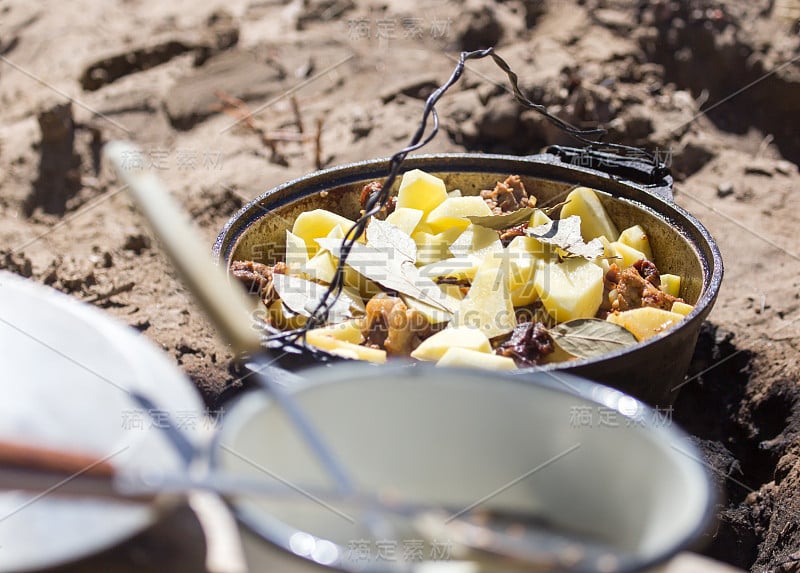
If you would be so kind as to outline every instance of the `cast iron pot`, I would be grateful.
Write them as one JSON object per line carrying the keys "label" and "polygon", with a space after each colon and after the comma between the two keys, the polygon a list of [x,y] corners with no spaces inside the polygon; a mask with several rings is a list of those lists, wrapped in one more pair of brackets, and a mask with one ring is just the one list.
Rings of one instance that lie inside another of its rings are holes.
{"label": "cast iron pot", "polygon": [[[672,200],[672,178],[662,169],[639,161],[599,152],[553,146],[544,154],[527,157],[479,154],[444,154],[411,156],[403,163],[404,171],[418,168],[442,177],[448,189],[460,189],[464,195],[474,195],[512,174],[520,175],[527,189],[537,197],[540,205],[557,204],[572,186],[579,184],[603,191],[602,202],[620,230],[639,223],[647,232],[660,272],[682,276],[681,297],[695,306],[691,314],[676,327],[631,347],[595,358],[548,364],[517,371],[522,376],[533,371],[563,371],[620,389],[658,408],[672,404],[687,371],[702,323],[708,315],[718,294],[723,274],[721,255],[715,242],[702,224]],[[218,263],[229,267],[233,260],[254,260],[271,264],[282,259],[285,234],[300,213],[315,208],[324,208],[354,219],[358,217],[360,192],[364,184],[384,178],[388,171],[388,159],[379,159],[355,163],[320,171],[283,184],[264,193],[245,206],[229,220],[217,238],[213,252]],[[317,364],[319,359],[310,354],[281,354],[277,364],[292,370]]]}

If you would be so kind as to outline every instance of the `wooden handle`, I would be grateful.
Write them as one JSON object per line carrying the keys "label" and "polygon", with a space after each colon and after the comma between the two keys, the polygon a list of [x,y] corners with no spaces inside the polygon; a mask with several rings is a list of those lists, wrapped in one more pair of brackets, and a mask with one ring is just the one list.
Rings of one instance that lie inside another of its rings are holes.
{"label": "wooden handle", "polygon": [[58,450],[14,442],[0,441],[0,472],[4,468],[13,468],[63,474],[67,476],[78,474],[96,477],[114,477],[115,473],[114,466],[107,461],[103,461],[94,456],[88,454]]}
{"label": "wooden handle", "polygon": [[104,154],[114,165],[119,175],[128,186],[128,191],[158,236],[176,268],[226,340],[236,352],[255,352],[261,349],[260,336],[251,326],[250,312],[252,308],[243,291],[231,284],[226,272],[211,261],[208,250],[192,225],[187,215],[167,191],[153,171],[142,169],[130,169],[130,158],[142,154],[139,148],[128,142],[115,141],[107,144],[104,149]]}

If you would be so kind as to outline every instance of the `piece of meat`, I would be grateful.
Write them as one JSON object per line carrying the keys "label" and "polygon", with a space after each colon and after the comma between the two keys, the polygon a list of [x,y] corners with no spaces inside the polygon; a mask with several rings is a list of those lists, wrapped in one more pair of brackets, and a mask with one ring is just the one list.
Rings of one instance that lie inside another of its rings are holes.
{"label": "piece of meat", "polygon": [[415,309],[409,309],[401,299],[381,293],[372,297],[366,306],[366,324],[364,332],[365,344],[375,348],[383,348],[391,355],[409,355],[432,331],[429,321]]}
{"label": "piece of meat", "polygon": [[639,259],[633,266],[642,277],[656,287],[660,287],[661,283],[660,278],[660,274],[655,264],[645,259]]}
{"label": "piece of meat", "polygon": [[524,207],[533,207],[536,203],[536,198],[529,196],[519,175],[509,175],[504,182],[497,182],[493,190],[484,190],[479,193],[495,215],[512,212]]}
{"label": "piece of meat", "polygon": [[540,363],[541,359],[554,351],[553,341],[544,324],[540,322],[527,322],[516,325],[509,339],[501,344],[496,350],[496,354],[514,359],[517,365],[523,367],[534,366]]}
{"label": "piece of meat", "polygon": [[[374,181],[366,184],[362,189],[359,200],[362,214],[366,211],[367,203],[371,197],[378,193],[382,190],[383,184],[379,181]],[[396,206],[396,197],[392,196],[388,200],[386,204],[380,210],[376,216],[380,216],[377,218],[384,218],[393,212]]]}
{"label": "piece of meat", "polygon": [[[609,297],[611,303],[609,311],[622,311],[645,307],[654,307],[670,311],[674,302],[679,301],[683,303],[682,299],[672,296],[662,291],[639,272],[635,265],[620,271],[616,268],[612,276],[612,269],[617,265],[613,265],[606,275],[606,288],[611,287]],[[657,269],[650,262],[649,265],[639,265],[648,273],[648,277],[660,281]]]}
{"label": "piece of meat", "polygon": [[258,294],[267,305],[272,302],[276,298],[272,284],[272,277],[273,273],[282,274],[286,274],[287,268],[284,262],[278,262],[272,266],[249,260],[243,261],[233,261],[230,267],[231,273],[247,287],[250,293]]}

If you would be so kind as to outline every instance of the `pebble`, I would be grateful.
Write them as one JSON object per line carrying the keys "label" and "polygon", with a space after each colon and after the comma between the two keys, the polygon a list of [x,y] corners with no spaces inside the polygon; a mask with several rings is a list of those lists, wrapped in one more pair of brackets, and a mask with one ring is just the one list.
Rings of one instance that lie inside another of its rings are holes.
{"label": "pebble", "polygon": [[717,197],[724,198],[733,194],[734,192],[734,185],[730,182],[726,181],[719,184],[717,188]]}

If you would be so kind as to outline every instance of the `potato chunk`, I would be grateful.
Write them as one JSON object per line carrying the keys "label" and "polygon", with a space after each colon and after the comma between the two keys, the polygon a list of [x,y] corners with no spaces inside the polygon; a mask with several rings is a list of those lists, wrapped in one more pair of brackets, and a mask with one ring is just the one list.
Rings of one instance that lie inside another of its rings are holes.
{"label": "potato chunk", "polygon": [[329,251],[321,251],[309,260],[303,268],[303,273],[307,275],[309,279],[321,281],[327,283],[331,283],[335,277],[336,262]]}
{"label": "potato chunk", "polygon": [[298,271],[303,269],[308,261],[308,250],[305,241],[287,229],[286,232],[286,243],[285,264],[293,271]]}
{"label": "potato chunk", "polygon": [[681,276],[670,274],[661,274],[660,279],[661,283],[660,288],[663,292],[675,297],[680,297],[681,281]]}
{"label": "potato chunk", "polygon": [[457,257],[431,263],[420,267],[420,274],[433,280],[443,277],[449,277],[458,280],[473,280],[478,270],[479,265],[471,258],[467,257]]}
{"label": "potato chunk", "polygon": [[549,315],[559,322],[563,322],[579,318],[591,318],[596,314],[602,301],[603,291],[603,269],[593,262],[582,258],[569,258],[562,263],[552,262],[540,262],[534,276],[534,286]]}
{"label": "potato chunk", "polygon": [[416,263],[419,265],[426,265],[447,259],[451,257],[449,247],[451,243],[448,237],[441,234],[434,234],[418,231],[412,237],[416,243],[417,249],[417,258]]}
{"label": "potato chunk", "polygon": [[295,313],[290,309],[280,300],[275,300],[268,306],[268,312],[270,324],[275,327],[282,330],[288,330],[302,328],[306,322],[306,317],[300,314]]}
{"label": "potato chunk", "polygon": [[533,279],[537,265],[537,261],[549,261],[553,255],[552,248],[532,237],[520,236],[514,238],[505,250],[509,265],[509,287],[513,306],[522,306],[530,304],[539,298]]}
{"label": "potato chunk", "polygon": [[472,216],[490,216],[492,213],[489,207],[481,197],[473,196],[466,197],[456,197],[448,198],[429,213],[425,221],[434,231],[439,233],[448,229],[455,227],[465,230],[470,224],[469,220],[465,217]]}
{"label": "potato chunk", "polygon": [[324,209],[316,209],[299,214],[294,223],[291,232],[305,241],[309,255],[312,256],[318,252],[319,246],[315,241],[319,238],[326,238],[334,230],[337,225],[341,225],[345,232],[349,230],[354,224],[354,222],[340,215]]}
{"label": "potato chunk", "polygon": [[621,232],[618,241],[619,243],[624,244],[644,254],[646,259],[652,261],[654,260],[652,251],[647,234],[643,228],[639,225],[634,225]]}
{"label": "potato chunk", "polygon": [[645,340],[658,334],[676,325],[684,318],[683,314],[652,307],[644,307],[611,314],[607,317],[608,321],[622,326],[631,332],[640,341]]}
{"label": "potato chunk", "polygon": [[617,259],[614,260],[620,268],[627,268],[633,266],[638,260],[645,259],[649,260],[644,253],[634,248],[620,242],[613,242],[609,244]]}
{"label": "potato chunk", "polygon": [[616,241],[619,236],[619,232],[607,213],[595,191],[586,187],[578,187],[569,193],[566,199],[568,203],[561,208],[561,220],[573,215],[578,215],[581,219],[581,233],[584,241],[588,243],[591,239],[604,236],[610,241]]}
{"label": "potato chunk", "polygon": [[439,178],[418,169],[414,169],[403,174],[400,184],[397,199],[397,208],[410,208],[420,210],[427,214],[447,199],[447,192],[444,182]]}
{"label": "potato chunk", "polygon": [[314,334],[314,329],[307,333],[307,342],[316,347],[329,352],[343,357],[377,363],[385,363],[387,356],[386,351],[357,344],[318,332]]}
{"label": "potato chunk", "polygon": [[534,227],[538,226],[552,222],[552,219],[541,209],[536,208],[532,214],[529,220],[529,227]]}
{"label": "potato chunk", "polygon": [[336,339],[354,344],[360,344],[364,342],[364,337],[362,332],[365,326],[365,321],[362,317],[323,327],[310,330],[306,334],[307,340],[312,341],[319,338],[320,336],[331,337]]}
{"label": "potato chunk", "polygon": [[447,350],[437,363],[436,366],[493,370],[498,371],[507,370],[513,370],[517,369],[515,362],[512,358],[495,355],[460,347],[454,347]]}
{"label": "potato chunk", "polygon": [[386,217],[386,222],[390,223],[394,225],[410,236],[413,234],[416,228],[423,218],[424,214],[422,210],[405,207],[399,207]]}
{"label": "potato chunk", "polygon": [[476,273],[467,296],[463,299],[451,323],[453,327],[465,326],[480,329],[489,339],[512,331],[516,325],[516,320],[513,306],[508,288],[505,266],[490,258],[485,260]]}
{"label": "potato chunk", "polygon": [[680,314],[685,316],[692,312],[694,308],[693,306],[680,301],[675,301],[671,308],[671,312]]}
{"label": "potato chunk", "polygon": [[492,349],[489,339],[478,329],[466,327],[446,328],[424,340],[411,354],[411,357],[420,360],[437,361],[444,355],[448,349],[455,347],[468,349],[483,353],[491,353]]}

